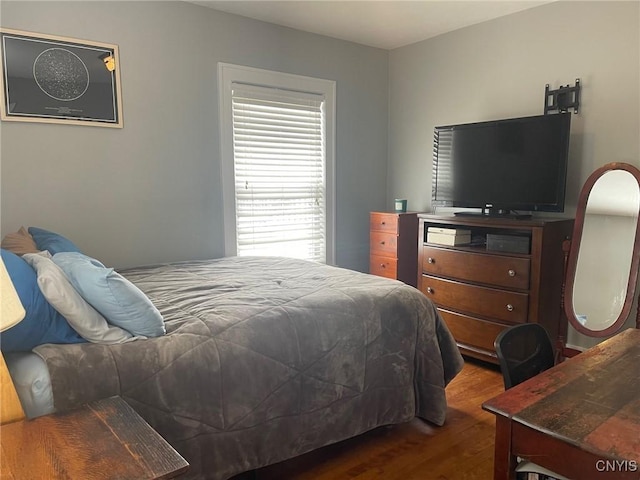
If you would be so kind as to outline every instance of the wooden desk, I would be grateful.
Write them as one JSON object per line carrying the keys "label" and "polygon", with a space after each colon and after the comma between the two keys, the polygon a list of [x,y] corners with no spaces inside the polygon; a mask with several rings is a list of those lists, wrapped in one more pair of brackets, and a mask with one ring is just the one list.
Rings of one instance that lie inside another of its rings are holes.
{"label": "wooden desk", "polygon": [[8,480],[33,479],[137,479],[165,479],[172,478],[187,470],[189,464],[120,397],[113,397],[86,405],[76,410],[5,424],[0,427],[0,478]]}
{"label": "wooden desk", "polygon": [[496,415],[496,432],[494,470],[494,480],[515,480],[516,457],[524,458],[566,477],[577,480],[613,480],[640,479],[640,329],[628,329],[581,354],[560,364],[484,403],[482,408]]}

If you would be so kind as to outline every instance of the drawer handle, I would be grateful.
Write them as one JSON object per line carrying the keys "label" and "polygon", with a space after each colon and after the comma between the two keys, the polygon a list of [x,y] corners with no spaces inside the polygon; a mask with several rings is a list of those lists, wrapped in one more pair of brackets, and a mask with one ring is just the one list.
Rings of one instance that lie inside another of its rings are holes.
{"label": "drawer handle", "polygon": [[435,259],[431,257],[428,258],[428,262],[429,264],[433,264],[435,263]]}
{"label": "drawer handle", "polygon": [[515,277],[516,275],[516,274],[515,270],[511,269],[508,270],[508,275],[511,277]]}
{"label": "drawer handle", "polygon": [[386,223],[387,222],[383,221],[382,220],[381,225],[386,225]]}
{"label": "drawer handle", "polygon": [[506,307],[507,311],[512,312],[514,309],[513,305],[509,304],[507,304]]}
{"label": "drawer handle", "polygon": [[385,267],[386,269],[386,265],[383,263],[384,264],[380,264],[380,267],[384,269]]}
{"label": "drawer handle", "polygon": [[385,241],[380,241],[380,243],[381,245],[385,245]]}
{"label": "drawer handle", "polygon": [[427,291],[429,294],[433,294],[434,293],[434,289],[431,287],[427,287]]}

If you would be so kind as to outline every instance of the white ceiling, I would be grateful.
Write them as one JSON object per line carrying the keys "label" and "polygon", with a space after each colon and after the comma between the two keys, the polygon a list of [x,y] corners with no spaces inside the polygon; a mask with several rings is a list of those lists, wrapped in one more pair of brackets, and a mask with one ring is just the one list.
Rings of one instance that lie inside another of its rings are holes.
{"label": "white ceiling", "polygon": [[232,1],[195,1],[189,2],[222,11],[318,34],[389,50],[414,43],[454,30],[541,5],[555,0],[463,0],[414,0],[351,0],[347,1],[297,0],[274,1],[270,0],[237,0]]}

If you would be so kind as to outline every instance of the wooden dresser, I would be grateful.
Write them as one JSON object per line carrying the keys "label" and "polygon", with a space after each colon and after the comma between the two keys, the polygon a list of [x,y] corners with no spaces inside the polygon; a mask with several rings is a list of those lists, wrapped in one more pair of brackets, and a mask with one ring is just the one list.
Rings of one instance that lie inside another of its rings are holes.
{"label": "wooden dresser", "polygon": [[417,259],[418,249],[416,240],[418,231],[418,220],[417,213],[400,213],[370,212],[370,273],[376,275],[399,280],[415,287],[417,286]]}
{"label": "wooden dresser", "polygon": [[[497,335],[510,325],[528,322],[540,323],[544,326],[554,342],[557,338],[561,319],[561,294],[564,263],[562,242],[572,234],[573,219],[532,219],[524,220],[508,218],[449,216],[419,214],[418,259],[420,270],[417,287],[434,302],[455,338],[463,354],[497,363],[493,342]],[[452,246],[427,243],[428,227],[471,230],[472,244]],[[492,239],[498,238],[524,242],[528,245],[526,253],[516,253],[511,243],[486,245],[487,235]]]}

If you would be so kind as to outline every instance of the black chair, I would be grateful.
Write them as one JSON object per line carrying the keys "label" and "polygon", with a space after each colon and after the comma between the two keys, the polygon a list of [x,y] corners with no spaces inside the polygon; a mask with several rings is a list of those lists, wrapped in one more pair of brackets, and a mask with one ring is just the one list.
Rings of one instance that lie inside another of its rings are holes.
{"label": "black chair", "polygon": [[[555,361],[552,343],[545,329],[541,325],[533,323],[514,325],[502,331],[497,337],[494,344],[506,390],[552,367]],[[528,478],[528,473],[538,473],[538,478],[559,480],[564,478],[531,462],[518,459],[519,463],[516,469],[519,480]]]}
{"label": "black chair", "polygon": [[544,327],[535,323],[526,323],[510,327],[502,331],[497,337],[494,343],[506,390],[552,367],[555,363],[552,343]]}

